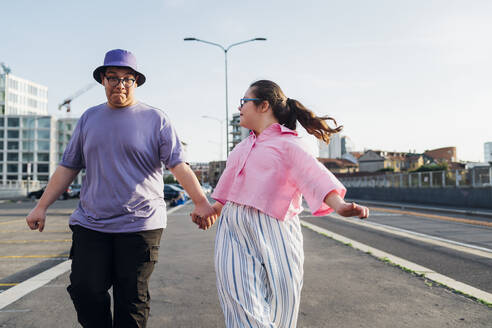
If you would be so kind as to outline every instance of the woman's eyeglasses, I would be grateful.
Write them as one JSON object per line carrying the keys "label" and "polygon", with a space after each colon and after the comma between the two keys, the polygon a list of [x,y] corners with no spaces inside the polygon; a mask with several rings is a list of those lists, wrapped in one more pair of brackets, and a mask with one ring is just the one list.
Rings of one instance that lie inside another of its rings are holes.
{"label": "woman's eyeglasses", "polygon": [[258,98],[241,98],[240,101],[240,108],[242,108],[242,107],[246,102],[251,101],[257,101],[261,100]]}

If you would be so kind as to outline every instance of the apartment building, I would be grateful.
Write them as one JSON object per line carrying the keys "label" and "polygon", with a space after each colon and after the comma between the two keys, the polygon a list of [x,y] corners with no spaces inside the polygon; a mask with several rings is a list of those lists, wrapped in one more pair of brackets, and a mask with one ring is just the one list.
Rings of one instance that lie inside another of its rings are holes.
{"label": "apartment building", "polygon": [[47,181],[54,171],[56,164],[56,142],[55,125],[56,121],[52,116],[18,115],[4,115],[0,117],[0,183],[6,184],[9,181],[35,180],[42,181]]}
{"label": "apartment building", "polygon": [[19,77],[9,74],[4,71],[0,76],[0,115],[48,115],[48,89],[47,87]]}

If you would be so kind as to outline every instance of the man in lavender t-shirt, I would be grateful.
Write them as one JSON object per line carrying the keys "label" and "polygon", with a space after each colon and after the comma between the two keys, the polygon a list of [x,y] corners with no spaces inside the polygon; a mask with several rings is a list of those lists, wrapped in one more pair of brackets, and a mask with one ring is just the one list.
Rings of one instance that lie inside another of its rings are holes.
{"label": "man in lavender t-shirt", "polygon": [[[145,83],[145,76],[137,70],[136,60],[132,53],[117,48],[106,53],[104,64],[93,72],[94,78],[104,86],[108,102],[91,108],[80,118],[60,164],[51,178],[41,199],[26,219],[30,229],[43,231],[45,223],[47,209],[70,184],[82,168],[86,169],[78,206],[71,216],[69,222],[74,235],[70,253],[72,268],[68,290],[76,309],[79,322],[86,327],[145,327],[148,316],[150,299],[148,288],[148,282],[157,260],[161,234],[166,225],[166,207],[163,197],[162,163],[169,169],[189,194],[200,216],[215,220],[215,212],[208,202],[195,175],[184,160],[180,141],[166,114],[159,110],[136,100],[134,96],[135,88]],[[111,314],[109,288],[113,286],[114,306],[114,320]],[[200,228],[206,229],[210,226],[204,221]]]}

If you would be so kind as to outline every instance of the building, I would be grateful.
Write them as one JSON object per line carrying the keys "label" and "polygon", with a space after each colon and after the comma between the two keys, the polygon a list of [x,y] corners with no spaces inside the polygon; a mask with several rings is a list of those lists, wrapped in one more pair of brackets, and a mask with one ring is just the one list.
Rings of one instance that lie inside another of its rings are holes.
{"label": "building", "polygon": [[37,181],[47,181],[56,168],[57,149],[55,127],[56,120],[51,116],[13,115],[4,115],[0,117],[0,183],[5,184],[9,181]]}
{"label": "building", "polygon": [[456,147],[444,147],[442,148],[441,148],[430,150],[425,151],[424,154],[425,155],[430,157],[435,161],[439,163],[446,162],[457,162],[457,160]]}
{"label": "building", "polygon": [[57,137],[57,162],[61,161],[64,151],[70,140],[78,120],[78,118],[59,118],[56,123],[57,129],[56,133]]}
{"label": "building", "polygon": [[320,158],[334,158],[334,159],[343,157],[342,156],[342,150],[341,137],[339,133],[337,133],[331,136],[329,144],[327,144],[323,141],[319,139],[317,139],[318,141],[319,155]]}
{"label": "building", "polygon": [[346,154],[349,154],[355,150],[355,146],[351,139],[347,136],[342,136],[341,139],[341,152],[342,156]]}
{"label": "building", "polygon": [[208,171],[209,184],[214,187],[216,186],[218,182],[220,177],[225,169],[226,165],[226,161],[211,161],[213,162],[209,162],[209,173]]}
{"label": "building", "polygon": [[351,173],[358,172],[358,164],[357,164],[345,159],[320,158],[318,158],[318,162],[319,161],[328,169],[333,173]]}
{"label": "building", "polygon": [[193,171],[202,185],[209,182],[209,163],[203,162],[193,162],[195,163],[190,163],[190,167]]}
{"label": "building", "polygon": [[243,140],[247,138],[249,135],[249,130],[239,125],[240,119],[240,113],[234,113],[233,116],[232,120],[230,122],[232,129],[231,136],[232,134],[231,146],[229,150],[230,151],[239,143]]}
{"label": "building", "polygon": [[23,79],[7,73],[9,71],[4,68],[4,72],[0,76],[0,115],[48,115],[48,87]]}
{"label": "building", "polygon": [[487,142],[485,143],[484,144],[484,162],[487,163],[491,163],[492,161],[492,142]]}
{"label": "building", "polygon": [[405,168],[405,153],[397,152],[390,152],[375,150],[368,150],[358,159],[359,163],[359,172],[374,172],[389,169],[393,170],[394,172],[398,172]]}

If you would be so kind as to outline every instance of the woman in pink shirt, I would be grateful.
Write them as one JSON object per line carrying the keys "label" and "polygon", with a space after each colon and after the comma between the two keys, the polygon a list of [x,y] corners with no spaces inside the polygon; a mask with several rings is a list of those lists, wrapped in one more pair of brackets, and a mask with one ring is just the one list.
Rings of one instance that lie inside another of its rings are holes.
{"label": "woman in pink shirt", "polygon": [[[304,259],[302,235],[298,214],[302,212],[302,195],[314,215],[325,215],[333,211],[343,216],[356,216],[364,219],[369,215],[368,208],[352,203],[346,203],[343,198],[347,189],[318,160],[306,151],[295,130],[297,121],[312,135],[328,143],[331,135],[340,131],[341,127],[331,129],[325,121],[334,119],[327,117],[318,117],[296,100],[287,98],[276,83],[261,79],[250,86],[240,104],[240,125],[251,130],[250,136],[235,147],[228,158],[226,167],[212,195],[217,202],[213,205],[220,217],[217,229],[215,248],[215,265],[219,298],[224,314],[227,327],[296,327],[303,277],[303,263]],[[213,223],[192,213],[194,222],[205,228]]]}

